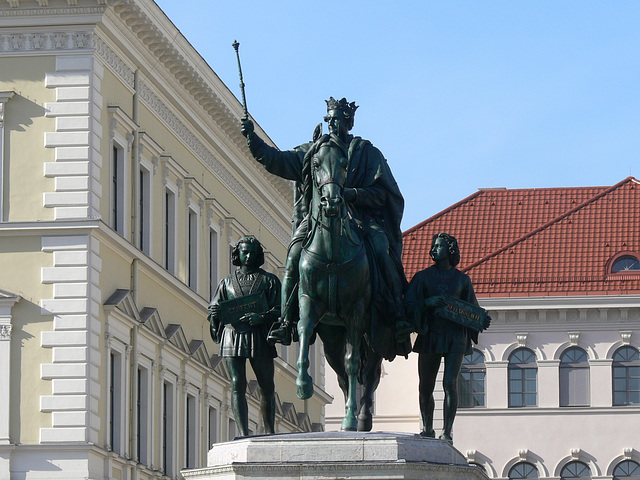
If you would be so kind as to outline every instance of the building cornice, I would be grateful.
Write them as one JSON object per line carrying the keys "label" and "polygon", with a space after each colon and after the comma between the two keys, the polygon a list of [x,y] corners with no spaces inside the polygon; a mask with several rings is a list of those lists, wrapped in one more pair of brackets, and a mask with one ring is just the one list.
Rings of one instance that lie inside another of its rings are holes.
{"label": "building cornice", "polygon": [[561,309],[626,308],[633,308],[640,307],[640,295],[595,295],[593,296],[540,297],[523,297],[479,298],[478,300],[482,307],[488,310],[518,310]]}

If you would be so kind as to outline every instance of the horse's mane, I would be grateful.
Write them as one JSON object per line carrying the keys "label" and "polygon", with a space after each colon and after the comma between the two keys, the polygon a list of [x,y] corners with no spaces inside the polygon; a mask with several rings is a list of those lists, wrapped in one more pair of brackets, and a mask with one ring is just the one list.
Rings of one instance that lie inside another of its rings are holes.
{"label": "horse's mane", "polygon": [[302,173],[303,199],[304,205],[308,207],[311,204],[313,188],[312,163],[312,159],[322,146],[332,145],[342,150],[347,157],[348,153],[343,143],[338,140],[333,136],[329,134],[323,134],[315,141],[305,155],[303,161]]}

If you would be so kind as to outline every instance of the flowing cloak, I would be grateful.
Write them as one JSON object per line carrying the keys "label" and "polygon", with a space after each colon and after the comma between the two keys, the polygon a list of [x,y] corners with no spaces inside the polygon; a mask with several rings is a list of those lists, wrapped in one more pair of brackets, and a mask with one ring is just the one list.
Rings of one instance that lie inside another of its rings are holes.
{"label": "flowing cloak", "polygon": [[[402,250],[402,232],[400,227],[404,206],[404,200],[389,166],[381,151],[374,146],[370,142],[359,137],[350,135],[348,141],[348,169],[344,187],[356,189],[356,198],[351,204],[353,214],[366,229],[373,220],[385,234],[389,247],[389,256],[395,272],[393,279],[382,278],[375,263],[385,260],[375,259],[369,244],[369,259],[373,259],[374,268],[371,268],[374,298],[381,299],[373,310],[374,319],[369,336],[373,347],[379,354],[388,359],[392,359],[397,352],[393,327],[397,317],[403,313],[394,305],[401,304],[401,298],[394,301],[383,297],[397,291],[400,298],[407,285],[401,260]],[[280,151],[267,145],[256,135],[251,135],[248,141],[253,156],[272,174],[296,182],[293,223],[295,229],[306,216],[309,206],[305,204],[303,192],[305,163],[309,161],[314,149],[314,142],[309,142],[288,151]],[[326,134],[315,142],[316,147],[326,139]],[[392,289],[385,284],[390,280],[396,283]]]}
{"label": "flowing cloak", "polygon": [[218,285],[210,304],[216,305],[223,301],[228,300],[252,293],[263,291],[265,295],[269,309],[265,312],[255,312],[263,315],[263,323],[253,326],[246,322],[241,322],[234,325],[227,324],[222,327],[220,320],[216,317],[211,315],[209,319],[211,323],[211,335],[215,343],[220,343],[220,357],[275,358],[277,354],[276,348],[268,344],[266,340],[270,328],[280,315],[281,289],[279,278],[259,268],[254,274],[260,276],[253,289],[246,287],[244,292],[238,292],[238,284],[233,277],[237,273],[243,289],[247,282],[242,282],[242,276],[247,276],[239,269],[223,278]]}
{"label": "flowing cloak", "polygon": [[411,281],[405,296],[405,308],[407,312],[413,312],[417,318],[416,330],[418,335],[412,350],[419,353],[459,353],[466,354],[471,353],[471,341],[478,343],[478,332],[441,317],[434,312],[435,309],[423,307],[424,301],[430,297],[442,295],[450,295],[472,304],[478,305],[471,280],[469,276],[455,268],[443,271],[434,265],[417,273]]}

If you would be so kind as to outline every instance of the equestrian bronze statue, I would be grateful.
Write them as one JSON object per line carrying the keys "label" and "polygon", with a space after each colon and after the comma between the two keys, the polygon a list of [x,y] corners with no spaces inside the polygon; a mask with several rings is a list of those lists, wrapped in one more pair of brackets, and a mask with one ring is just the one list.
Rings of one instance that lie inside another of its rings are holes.
{"label": "equestrian bronze statue", "polygon": [[[343,98],[338,101],[331,97],[327,102],[328,135],[322,135],[320,125],[314,133],[313,140],[290,151],[280,151],[268,145],[255,133],[252,122],[246,117],[242,119],[242,130],[252,154],[271,173],[296,182],[294,213],[295,231],[289,248],[282,290],[282,316],[270,334],[270,341],[288,345],[296,334],[300,337],[300,355],[298,362],[297,395],[307,399],[313,392],[313,384],[308,372],[308,348],[317,333],[323,341],[326,358],[337,374],[341,387],[345,393],[346,409],[342,427],[346,430],[371,430],[372,393],[378,385],[382,358],[393,359],[396,354],[408,355],[411,327],[404,315],[402,299],[407,284],[401,262],[402,237],[400,227],[404,201],[385,158],[370,142],[350,134],[357,106]],[[356,384],[360,372],[364,391],[357,422]]]}

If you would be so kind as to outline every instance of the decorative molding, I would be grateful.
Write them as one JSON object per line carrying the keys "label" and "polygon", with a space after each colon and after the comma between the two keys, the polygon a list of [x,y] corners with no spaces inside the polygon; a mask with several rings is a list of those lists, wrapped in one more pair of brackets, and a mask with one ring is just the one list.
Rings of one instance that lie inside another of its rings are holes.
{"label": "decorative molding", "polygon": [[624,345],[628,345],[630,344],[632,335],[632,331],[620,331],[620,334],[622,342]]}
{"label": "decorative molding", "polygon": [[518,451],[518,455],[521,461],[526,461],[529,455],[529,450],[527,449],[522,449]]}
{"label": "decorative molding", "polygon": [[170,175],[170,169],[168,165],[166,164],[164,164],[162,170],[162,179],[163,187],[167,187],[168,183],[169,173]]}
{"label": "decorative molding", "polygon": [[1,325],[0,326],[0,340],[10,340],[11,336],[12,326],[11,324],[3,324]]}
{"label": "decorative molding", "polygon": [[578,460],[580,457],[581,453],[581,449],[579,448],[573,448],[575,449],[571,449],[570,453],[573,460]]}
{"label": "decorative molding", "polygon": [[[97,2],[100,5],[105,5],[103,6],[81,7],[76,7],[72,6],[68,7],[52,8],[32,8],[17,10],[0,10],[0,17],[20,17],[43,16],[52,16],[54,15],[69,16],[90,15],[103,14],[107,8],[106,5],[107,0],[102,0]],[[20,5],[20,0],[7,0],[11,8],[18,8]],[[44,0],[39,0],[40,6],[43,7],[47,6],[40,3]]]}
{"label": "decorative molding", "polygon": [[[92,50],[94,47],[94,35],[90,32],[57,32],[35,33],[12,33],[0,35],[0,52],[24,53],[31,52],[55,52],[73,50]],[[0,10],[0,18],[6,11]],[[51,15],[50,10],[46,10],[46,15]]]}
{"label": "decorative molding", "polygon": [[569,341],[571,345],[576,346],[578,345],[580,336],[580,332],[568,332]]}
{"label": "decorative molding", "polygon": [[[15,93],[13,91],[9,91],[7,92],[0,92],[0,129],[3,128],[5,111],[5,104],[13,97]],[[0,145],[2,144],[2,140],[0,138]]]}
{"label": "decorative molding", "polygon": [[95,35],[93,37],[93,43],[95,52],[127,86],[133,89],[134,83],[134,72],[99,36]]}
{"label": "decorative molding", "polygon": [[525,333],[516,333],[516,339],[519,347],[525,347],[526,345],[527,340],[528,336],[528,333],[524,332]]}

